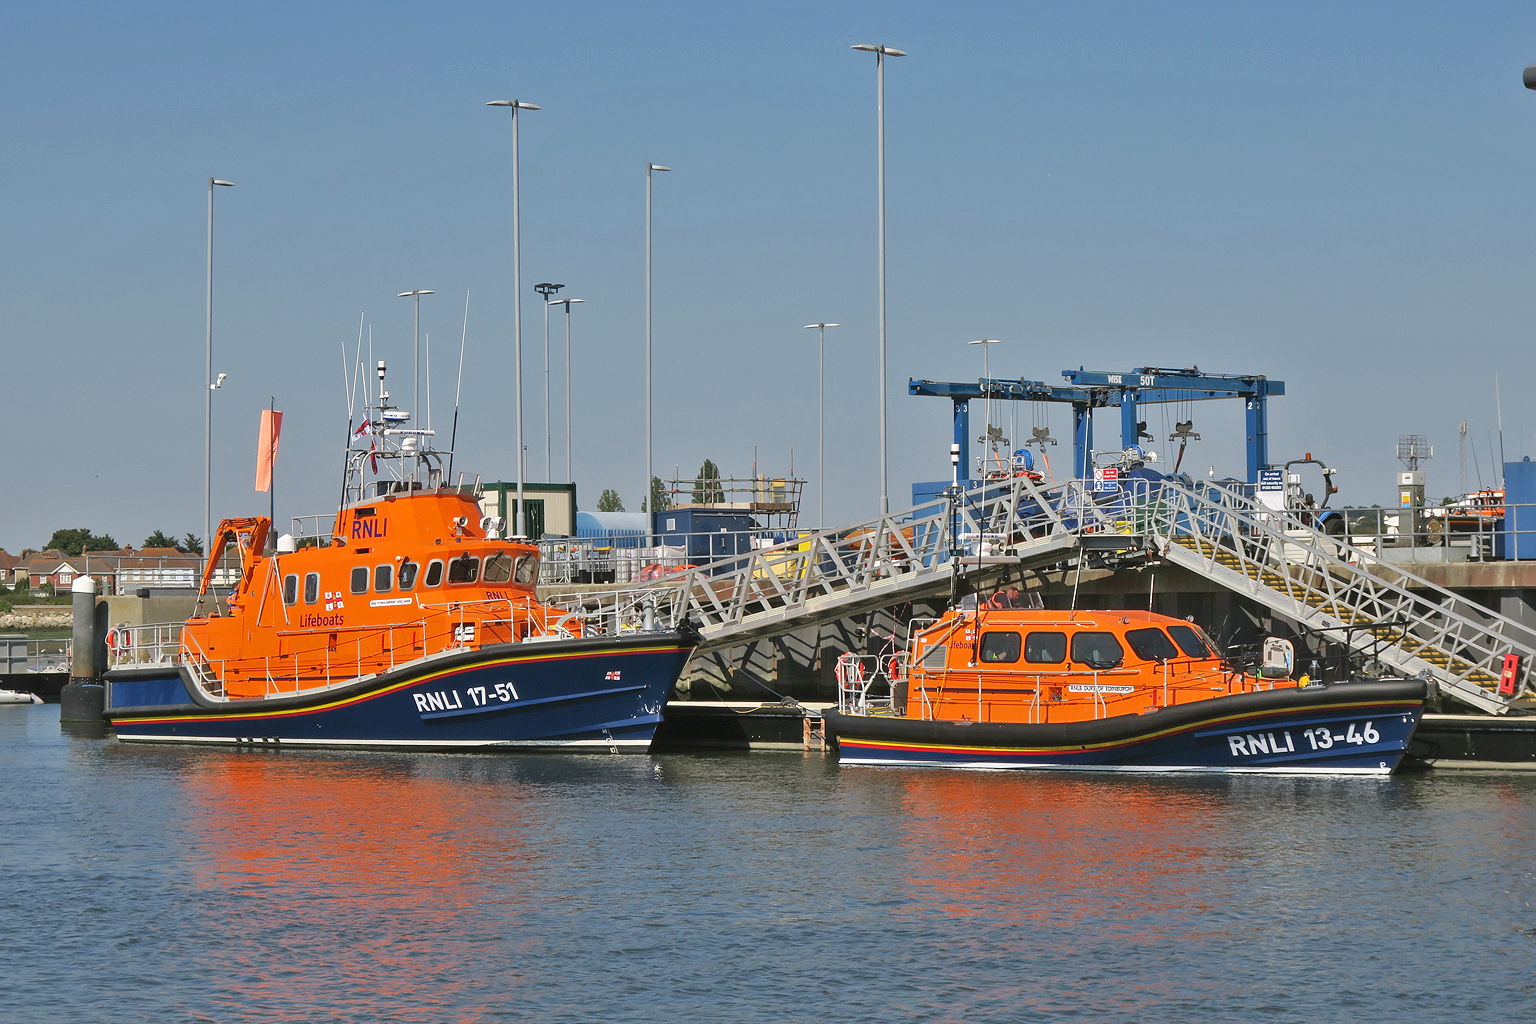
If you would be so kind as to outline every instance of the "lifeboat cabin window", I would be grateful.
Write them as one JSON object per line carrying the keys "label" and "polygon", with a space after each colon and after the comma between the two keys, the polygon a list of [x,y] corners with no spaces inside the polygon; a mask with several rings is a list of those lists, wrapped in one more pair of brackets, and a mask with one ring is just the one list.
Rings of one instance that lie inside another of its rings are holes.
{"label": "lifeboat cabin window", "polygon": [[360,594],[368,592],[369,572],[367,566],[358,566],[351,569],[350,582],[350,589],[352,594]]}
{"label": "lifeboat cabin window", "polygon": [[478,558],[470,555],[465,555],[450,561],[448,569],[448,583],[453,584],[472,584],[478,580],[480,562]]}
{"label": "lifeboat cabin window", "polygon": [[1180,648],[1187,655],[1193,658],[1205,659],[1215,657],[1214,651],[1207,644],[1200,631],[1194,627],[1186,625],[1174,625],[1169,627],[1169,632]]}
{"label": "lifeboat cabin window", "polygon": [[484,583],[489,584],[496,584],[507,583],[512,577],[512,557],[504,552],[486,557],[484,568]]}
{"label": "lifeboat cabin window", "polygon": [[1059,664],[1066,660],[1067,645],[1066,634],[1062,632],[1032,632],[1027,635],[1024,653],[1026,662],[1034,664]]}
{"label": "lifeboat cabin window", "polygon": [[1179,657],[1180,652],[1161,629],[1153,627],[1126,631],[1125,637],[1135,654],[1143,660],[1162,662]]}
{"label": "lifeboat cabin window", "polygon": [[434,588],[440,586],[442,582],[443,572],[443,562],[439,560],[434,560],[429,563],[426,573],[424,583],[425,587]]}
{"label": "lifeboat cabin window", "polygon": [[1101,670],[1114,668],[1123,661],[1124,652],[1120,642],[1112,632],[1077,632],[1072,638],[1072,660],[1087,665],[1090,669]]}
{"label": "lifeboat cabin window", "polygon": [[515,576],[517,583],[528,585],[536,583],[538,576],[538,557],[531,555],[523,555],[517,559]]}
{"label": "lifeboat cabin window", "polygon": [[393,581],[393,566],[389,564],[377,565],[374,570],[374,588],[375,592],[383,593],[388,592],[392,589]]}
{"label": "lifeboat cabin window", "polygon": [[1018,661],[1021,647],[1021,635],[1016,632],[990,632],[983,635],[980,650],[980,660],[984,663],[1012,663]]}
{"label": "lifeboat cabin window", "polygon": [[290,606],[296,603],[298,594],[298,575],[288,575],[284,578],[283,587],[283,598],[284,604]]}
{"label": "lifeboat cabin window", "polygon": [[402,591],[408,591],[412,589],[416,580],[420,565],[405,558],[399,568],[397,581],[398,589]]}
{"label": "lifeboat cabin window", "polygon": [[318,573],[309,573],[305,575],[304,590],[304,602],[307,604],[313,604],[317,603],[319,596],[319,589],[320,577]]}

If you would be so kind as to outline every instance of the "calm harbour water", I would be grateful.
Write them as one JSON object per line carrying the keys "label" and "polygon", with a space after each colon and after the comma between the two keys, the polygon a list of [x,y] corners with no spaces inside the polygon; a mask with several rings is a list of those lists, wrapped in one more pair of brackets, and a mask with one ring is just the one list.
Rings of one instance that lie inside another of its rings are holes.
{"label": "calm harbour water", "polygon": [[1536,1017],[1536,778],[1515,773],[1437,774],[1365,780],[1029,775],[840,767],[819,755],[521,757],[228,751],[136,746],[60,734],[57,706],[0,708],[1,1019],[8,1021],[1049,1021],[1525,1021]]}

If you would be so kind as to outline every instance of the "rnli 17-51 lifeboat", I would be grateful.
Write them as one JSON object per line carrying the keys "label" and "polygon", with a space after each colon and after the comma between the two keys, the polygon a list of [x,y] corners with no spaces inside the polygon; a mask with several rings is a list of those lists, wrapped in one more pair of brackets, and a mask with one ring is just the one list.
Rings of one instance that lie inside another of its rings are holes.
{"label": "rnli 17-51 lifeboat", "polygon": [[[108,672],[107,715],[120,741],[446,749],[490,747],[562,750],[645,751],[661,718],[663,706],[698,638],[690,628],[588,636],[580,616],[545,607],[537,596],[539,548],[518,539],[501,539],[495,520],[483,520],[473,493],[443,484],[441,455],[423,446],[432,432],[399,427],[384,393],[377,421],[355,435],[367,438],[368,449],[349,446],[347,497],[324,544],[305,548],[282,542],[266,552],[271,523],[266,517],[223,520],[199,590],[211,608],[182,625],[178,654],[170,662]],[[227,546],[238,554],[239,575],[221,616],[212,600],[214,572]],[[364,483],[364,471],[383,462],[384,477]]]}

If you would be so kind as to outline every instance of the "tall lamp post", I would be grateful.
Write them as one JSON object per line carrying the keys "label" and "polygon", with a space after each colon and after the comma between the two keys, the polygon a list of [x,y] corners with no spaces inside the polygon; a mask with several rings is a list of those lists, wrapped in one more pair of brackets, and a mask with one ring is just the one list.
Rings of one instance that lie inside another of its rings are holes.
{"label": "tall lamp post", "polygon": [[885,136],[884,101],[884,58],[907,56],[906,52],[880,45],[859,44],[851,48],[875,53],[877,58],[878,236],[879,294],[879,338],[880,482],[882,515],[889,512],[887,440],[886,323],[886,309]]}
{"label": "tall lamp post", "polygon": [[573,483],[572,456],[571,376],[571,304],[585,302],[582,298],[551,299],[546,305],[564,305],[566,317],[565,377],[566,389],[566,455],[567,483]]}
{"label": "tall lamp post", "polygon": [[544,313],[544,363],[544,404],[546,435],[546,482],[552,482],[551,427],[549,315],[550,296],[558,292],[565,285],[545,282],[536,285],[534,290],[542,296],[545,304]]}
{"label": "tall lamp post", "polygon": [[207,230],[207,273],[205,411],[205,505],[204,558],[208,557],[212,550],[211,537],[211,410],[212,394],[222,383],[225,375],[220,375],[218,381],[214,381],[212,365],[213,307],[213,218],[214,205],[213,196],[215,186],[232,187],[234,183],[210,177],[208,181]]}
{"label": "tall lamp post", "polygon": [[803,329],[818,329],[818,529],[825,529],[824,502],[824,333],[826,328],[841,326],[835,323],[822,322],[805,325]]}
{"label": "tall lamp post", "polygon": [[[652,171],[668,172],[672,168],[647,162],[646,169],[646,342],[645,377],[646,437],[645,481],[642,492],[645,505],[651,517],[649,524],[654,524],[655,509],[651,507],[650,497],[653,477],[652,462],[653,445],[652,440]],[[648,524],[647,535],[652,532]]]}
{"label": "tall lamp post", "polygon": [[519,110],[539,110],[539,106],[513,99],[490,101],[485,105],[510,108],[512,112],[514,247],[514,314],[516,450],[517,475],[516,480],[516,507],[514,517],[514,536],[526,538],[524,503],[524,488],[523,395],[521,325],[520,248],[519,128]]}
{"label": "tall lamp post", "polygon": [[413,394],[411,414],[414,422],[419,426],[421,422],[420,411],[420,343],[421,339],[419,310],[420,310],[420,296],[435,294],[432,290],[417,289],[412,291],[398,293],[396,297],[414,297],[415,311],[415,340],[413,370]]}
{"label": "tall lamp post", "polygon": [[981,345],[983,354],[983,365],[984,422],[982,463],[984,468],[991,452],[990,445],[990,389],[985,382],[990,379],[989,362],[988,358],[990,345],[1000,343],[998,339],[981,339],[968,342],[967,345]]}

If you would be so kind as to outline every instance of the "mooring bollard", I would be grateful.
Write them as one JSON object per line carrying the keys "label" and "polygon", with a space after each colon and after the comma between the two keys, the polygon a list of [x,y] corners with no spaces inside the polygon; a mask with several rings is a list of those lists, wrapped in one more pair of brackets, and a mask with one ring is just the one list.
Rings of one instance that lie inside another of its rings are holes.
{"label": "mooring bollard", "polygon": [[92,577],[82,575],[75,580],[71,588],[73,617],[72,632],[71,680],[61,691],[60,722],[100,722],[104,719],[105,690],[99,681],[104,665],[99,664],[99,648],[103,639],[97,627],[96,582]]}

